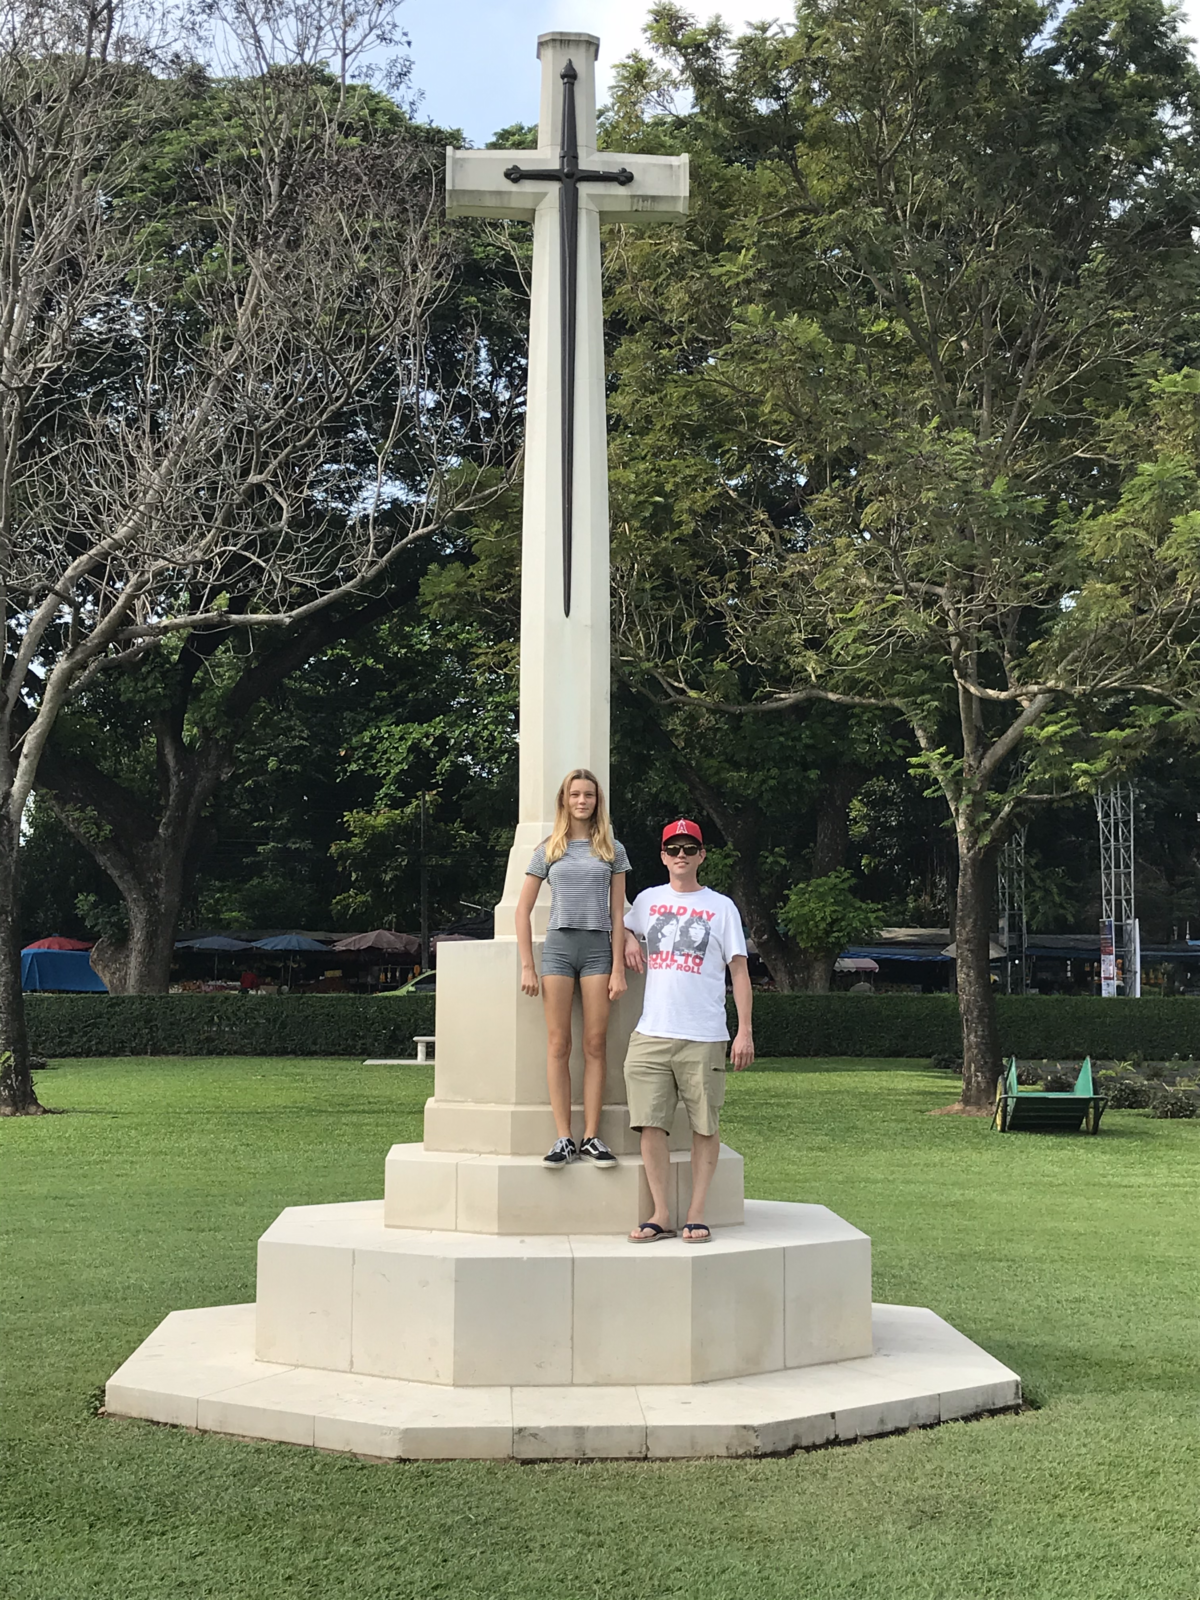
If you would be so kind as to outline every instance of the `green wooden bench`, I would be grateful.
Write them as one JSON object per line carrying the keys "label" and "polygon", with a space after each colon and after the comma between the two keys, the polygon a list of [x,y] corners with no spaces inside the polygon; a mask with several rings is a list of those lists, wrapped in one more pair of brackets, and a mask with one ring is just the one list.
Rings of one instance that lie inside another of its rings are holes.
{"label": "green wooden bench", "polygon": [[1090,1057],[1083,1060],[1074,1087],[1071,1091],[1052,1092],[1035,1089],[1022,1089],[1018,1086],[1016,1059],[1010,1057],[997,1085],[997,1102],[994,1122],[999,1131],[1084,1130],[1091,1134],[1098,1133],[1107,1098],[1094,1092]]}

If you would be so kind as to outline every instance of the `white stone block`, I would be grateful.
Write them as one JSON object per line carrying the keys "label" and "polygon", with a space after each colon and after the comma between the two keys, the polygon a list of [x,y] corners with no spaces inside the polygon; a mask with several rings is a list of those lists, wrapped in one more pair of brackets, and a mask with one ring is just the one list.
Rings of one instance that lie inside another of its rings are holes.
{"label": "white stone block", "polygon": [[136,1417],[160,1423],[195,1427],[199,1398],[263,1374],[287,1370],[283,1365],[269,1365],[256,1361],[253,1348],[255,1312],[253,1304],[171,1312],[106,1383],[105,1408],[112,1415]]}
{"label": "white stone block", "polygon": [[455,1383],[454,1335],[457,1294],[455,1257],[449,1254],[361,1248],[346,1253],[353,1256],[353,1335],[351,1357],[343,1370],[436,1384]]}
{"label": "white stone block", "polygon": [[565,1235],[585,1231],[625,1235],[652,1206],[640,1158],[627,1158],[610,1170],[579,1162],[565,1169],[547,1169],[539,1157],[478,1157],[460,1166],[458,1182],[458,1229],[480,1233]]}
{"label": "white stone block", "polygon": [[280,1226],[290,1214],[287,1210],[258,1242],[258,1304],[256,1353],[260,1360],[347,1371],[351,1363],[352,1252],[317,1240],[289,1241],[280,1237]]}
{"label": "white stone block", "polygon": [[[738,1225],[744,1221],[744,1163],[741,1155],[722,1143],[716,1170],[712,1177],[705,1204],[705,1219],[712,1227]],[[678,1216],[680,1227],[686,1218],[690,1205],[692,1192],[689,1139],[687,1160],[678,1162]]]}
{"label": "white stone block", "polygon": [[513,1390],[513,1456],[526,1460],[637,1459],[646,1455],[646,1424],[637,1391],[628,1387],[554,1388],[517,1388]]}
{"label": "white stone block", "polygon": [[529,1254],[462,1257],[457,1261],[454,1336],[454,1384],[483,1385],[562,1385],[571,1383],[572,1309],[572,1259],[568,1248],[549,1255],[532,1246]]}
{"label": "white stone block", "polygon": [[[567,1238],[517,1238],[386,1228],[379,1203],[297,1209],[283,1214],[262,1241],[259,1322],[276,1357],[286,1349],[295,1365],[369,1373],[403,1380],[445,1385],[562,1384],[571,1382],[572,1252]],[[328,1306],[345,1289],[345,1344],[334,1347],[313,1338]]]}
{"label": "white stone block", "polygon": [[[548,1106],[549,1098],[546,1077],[546,1036],[542,1000],[524,995],[520,987],[520,956],[515,940],[498,939],[444,945],[439,948],[436,1023],[435,1101]],[[623,1068],[629,1037],[641,1012],[644,978],[629,972],[627,992],[611,1007],[607,1039],[606,1102],[617,1106],[626,1103]],[[573,1017],[574,1048],[570,1064],[575,1100],[582,1099],[582,1006],[577,992]],[[540,972],[542,939],[534,939],[535,961]]]}
{"label": "white stone block", "polygon": [[203,1430],[300,1445],[313,1445],[315,1440],[314,1397],[326,1387],[322,1382],[313,1383],[310,1373],[293,1371],[264,1377],[200,1398],[197,1412],[197,1426]]}
{"label": "white stone block", "polygon": [[575,1239],[574,1246],[574,1384],[623,1385],[691,1382],[691,1262],[668,1252],[673,1241],[639,1246],[616,1241]]}
{"label": "white stone block", "polygon": [[752,1372],[776,1370],[784,1365],[784,1251],[767,1247],[745,1250],[732,1237],[718,1236],[707,1246],[679,1246],[699,1253],[692,1267],[690,1383],[702,1383]]}
{"label": "white stone block", "polygon": [[385,1162],[384,1219],[397,1218],[396,1225],[417,1229],[455,1230],[457,1223],[457,1193],[459,1160],[439,1151],[429,1151],[419,1144],[394,1146]]}
{"label": "white stone block", "polygon": [[869,1237],[860,1234],[856,1237],[791,1245],[784,1249],[785,1319],[785,1348],[782,1366],[799,1367],[872,1354],[871,1291],[871,1247]]}
{"label": "white stone block", "polygon": [[464,1390],[433,1387],[358,1374],[330,1376],[331,1388],[314,1413],[314,1442],[317,1447],[391,1459],[502,1459],[512,1456],[512,1391],[507,1387]]}
{"label": "white stone block", "polygon": [[1013,1373],[1003,1378],[994,1378],[977,1384],[944,1389],[939,1398],[938,1415],[932,1420],[944,1422],[975,1416],[983,1412],[999,1410],[1020,1405],[1021,1401],[1020,1381]]}

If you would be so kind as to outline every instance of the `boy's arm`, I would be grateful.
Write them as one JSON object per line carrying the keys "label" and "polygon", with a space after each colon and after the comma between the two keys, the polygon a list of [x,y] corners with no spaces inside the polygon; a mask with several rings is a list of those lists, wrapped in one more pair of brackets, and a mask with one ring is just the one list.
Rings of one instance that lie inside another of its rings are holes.
{"label": "boy's arm", "polygon": [[645,971],[645,960],[640,938],[641,933],[639,908],[636,900],[624,916],[625,933],[624,938],[624,960],[626,968],[641,973]]}
{"label": "boy's arm", "polygon": [[732,1045],[731,1058],[734,1071],[743,1071],[753,1063],[755,1056],[751,1022],[752,1004],[752,992],[748,971],[747,957],[741,955],[731,957],[729,964],[734,1002],[738,1018],[738,1029]]}

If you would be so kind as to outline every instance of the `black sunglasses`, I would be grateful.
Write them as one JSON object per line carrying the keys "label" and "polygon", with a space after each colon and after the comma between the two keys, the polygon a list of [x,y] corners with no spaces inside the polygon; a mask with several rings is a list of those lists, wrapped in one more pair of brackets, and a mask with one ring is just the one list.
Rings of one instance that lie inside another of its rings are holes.
{"label": "black sunglasses", "polygon": [[701,846],[695,843],[687,843],[673,842],[663,845],[663,852],[672,857],[682,855],[690,857],[700,854]]}

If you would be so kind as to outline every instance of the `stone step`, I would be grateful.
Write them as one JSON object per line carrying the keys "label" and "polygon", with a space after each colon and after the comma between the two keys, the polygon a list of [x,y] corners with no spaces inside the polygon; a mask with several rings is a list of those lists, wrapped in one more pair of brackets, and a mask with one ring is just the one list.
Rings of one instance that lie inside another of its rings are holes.
{"label": "stone step", "polygon": [[110,1415],[389,1459],[639,1459],[766,1455],[855,1440],[1011,1408],[1021,1403],[1020,1379],[1006,1367],[928,1309],[884,1305],[874,1306],[874,1353],[861,1358],[685,1387],[645,1384],[597,1387],[502,1386],[458,1388],[259,1361],[254,1354],[255,1306],[239,1305],[172,1312],[107,1382],[106,1409]]}
{"label": "stone step", "polygon": [[258,1249],[257,1356],[264,1361],[452,1385],[533,1385],[690,1384],[870,1354],[870,1239],[823,1206],[749,1201],[744,1224],[715,1228],[711,1243],[689,1246],[677,1238],[639,1246],[620,1236],[583,1235],[514,1237],[388,1228],[379,1201],[287,1209],[262,1237]]}
{"label": "stone step", "polygon": [[[387,1226],[510,1235],[601,1233],[622,1237],[653,1212],[652,1202],[640,1155],[622,1155],[615,1168],[599,1168],[584,1160],[559,1169],[546,1168],[540,1155],[504,1155],[437,1151],[418,1144],[394,1145],[386,1157],[384,1215]],[[706,1218],[717,1226],[743,1221],[744,1171],[741,1155],[722,1144],[706,1202]],[[691,1197],[690,1149],[671,1151],[668,1200],[672,1226],[685,1216]]]}

